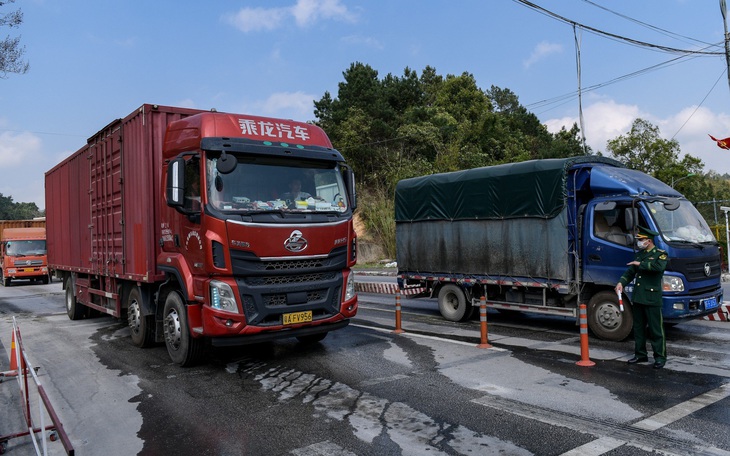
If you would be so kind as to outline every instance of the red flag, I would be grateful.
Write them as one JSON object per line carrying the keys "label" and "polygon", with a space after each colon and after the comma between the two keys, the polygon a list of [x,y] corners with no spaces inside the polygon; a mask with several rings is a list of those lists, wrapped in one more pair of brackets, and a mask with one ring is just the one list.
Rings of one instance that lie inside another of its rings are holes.
{"label": "red flag", "polygon": [[712,140],[717,142],[717,146],[721,148],[726,150],[730,149],[730,137],[723,139],[718,139],[712,136],[713,135],[708,135]]}

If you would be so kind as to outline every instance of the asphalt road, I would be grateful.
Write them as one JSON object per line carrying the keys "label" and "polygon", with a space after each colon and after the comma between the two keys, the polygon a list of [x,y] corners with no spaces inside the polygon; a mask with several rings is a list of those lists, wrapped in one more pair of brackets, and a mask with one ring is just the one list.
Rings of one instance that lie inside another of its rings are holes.
{"label": "asphalt road", "polygon": [[[588,368],[575,365],[580,358],[579,337],[573,322],[558,318],[489,315],[489,349],[479,349],[479,322],[451,323],[440,318],[433,300],[403,299],[403,334],[395,334],[392,296],[360,294],[360,311],[349,327],[331,334],[321,343],[305,347],[291,340],[211,353],[205,363],[185,370],[170,363],[164,345],[142,350],[132,346],[125,324],[106,316],[70,322],[65,314],[60,282],[49,285],[16,284],[0,291],[0,371],[7,370],[12,318],[16,316],[25,349],[78,454],[141,455],[390,455],[457,454],[556,455],[730,454],[730,349],[730,323],[701,321],[679,325],[668,332],[669,360],[664,370],[625,364],[633,342],[604,342],[591,339],[590,356],[596,365]],[[0,384],[0,436],[16,430],[20,407],[17,381],[6,381]],[[8,441],[8,455],[34,454],[28,437]],[[48,454],[64,454],[59,442],[52,442]]]}

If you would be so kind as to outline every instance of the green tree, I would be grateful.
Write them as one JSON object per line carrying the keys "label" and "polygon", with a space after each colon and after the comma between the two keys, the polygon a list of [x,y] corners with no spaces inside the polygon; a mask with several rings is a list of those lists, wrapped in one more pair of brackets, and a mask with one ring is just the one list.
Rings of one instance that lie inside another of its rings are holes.
{"label": "green tree", "polygon": [[35,203],[14,203],[12,196],[3,196],[0,192],[0,220],[26,220],[41,216],[43,215]]}
{"label": "green tree", "polygon": [[670,183],[689,174],[699,174],[704,166],[701,160],[690,155],[686,155],[680,160],[680,147],[676,139],[668,140],[661,138],[658,127],[643,119],[638,118],[633,121],[631,129],[627,134],[608,141],[607,149],[613,157],[628,167],[641,171],[665,182]]}
{"label": "green tree", "polygon": [[[25,74],[29,69],[29,64],[22,59],[25,52],[25,47],[20,45],[20,37],[12,37],[8,36],[0,42],[0,78],[6,78],[8,73]],[[14,11],[0,15],[0,27],[17,28],[23,23],[23,12],[19,9]],[[8,4],[16,2],[14,0],[8,0],[4,1],[0,0],[0,8]]]}

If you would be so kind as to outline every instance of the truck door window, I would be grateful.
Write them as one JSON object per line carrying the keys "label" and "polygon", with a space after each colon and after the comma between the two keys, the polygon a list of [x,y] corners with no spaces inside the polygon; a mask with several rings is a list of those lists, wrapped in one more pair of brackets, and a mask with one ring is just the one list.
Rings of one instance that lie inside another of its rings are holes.
{"label": "truck door window", "polygon": [[200,163],[199,158],[195,157],[186,161],[185,167],[184,204],[184,209],[193,212],[200,212]]}
{"label": "truck door window", "polygon": [[624,207],[618,205],[614,208],[607,211],[596,211],[594,214],[594,223],[593,228],[595,237],[614,243],[626,246],[630,245],[631,241],[631,236],[629,232],[625,227],[624,212]]}

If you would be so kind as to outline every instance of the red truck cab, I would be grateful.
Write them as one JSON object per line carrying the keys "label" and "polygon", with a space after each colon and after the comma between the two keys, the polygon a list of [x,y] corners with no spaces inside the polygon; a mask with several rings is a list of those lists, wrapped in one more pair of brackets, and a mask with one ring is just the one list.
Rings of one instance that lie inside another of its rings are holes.
{"label": "red truck cab", "polygon": [[4,286],[9,286],[12,280],[19,279],[41,280],[45,284],[49,284],[49,276],[46,245],[46,228],[34,227],[26,228],[5,228],[2,233],[0,252],[2,257],[0,264],[2,269],[2,282]]}

